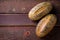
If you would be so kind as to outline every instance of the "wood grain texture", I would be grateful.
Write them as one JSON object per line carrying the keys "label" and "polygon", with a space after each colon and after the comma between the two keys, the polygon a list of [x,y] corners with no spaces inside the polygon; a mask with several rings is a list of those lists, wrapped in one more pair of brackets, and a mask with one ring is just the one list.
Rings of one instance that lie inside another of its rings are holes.
{"label": "wood grain texture", "polygon": [[60,32],[60,27],[58,27],[56,26],[46,37],[42,38],[37,37],[35,33],[35,27],[30,27],[32,26],[28,27],[24,26],[23,28],[23,26],[17,27],[18,26],[14,27],[9,27],[5,26],[7,27],[0,27],[0,40],[60,40],[60,34],[59,30]]}
{"label": "wood grain texture", "polygon": [[[3,25],[8,26],[8,25],[11,26],[15,26],[13,25],[17,26],[26,25],[24,26],[28,25],[32,26],[36,26],[39,21],[33,21],[28,18],[28,14],[0,14],[0,26],[5,26]],[[56,24],[56,26],[60,26],[60,18],[59,20],[60,15],[56,15],[58,20]]]}
{"label": "wood grain texture", "polygon": [[60,0],[0,0],[0,13],[28,13],[32,7],[36,6],[35,5],[44,1],[50,1],[57,11],[55,11],[60,13]]}
{"label": "wood grain texture", "polygon": [[0,14],[0,25],[37,25],[29,19],[27,15],[28,14]]}

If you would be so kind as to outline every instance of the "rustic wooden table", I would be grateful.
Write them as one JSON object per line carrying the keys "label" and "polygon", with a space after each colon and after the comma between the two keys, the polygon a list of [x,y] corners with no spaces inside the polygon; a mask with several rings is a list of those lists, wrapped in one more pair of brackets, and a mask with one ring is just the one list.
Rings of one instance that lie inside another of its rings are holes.
{"label": "rustic wooden table", "polygon": [[[0,40],[60,40],[60,0],[0,0]],[[52,9],[51,13],[56,14],[58,20],[56,26],[54,28],[46,37],[42,38],[37,37],[35,33],[36,26],[38,22],[35,22],[29,19],[28,17],[28,13],[32,7],[33,7],[37,4],[43,2],[44,1],[50,1],[51,2],[53,6],[53,11]]]}

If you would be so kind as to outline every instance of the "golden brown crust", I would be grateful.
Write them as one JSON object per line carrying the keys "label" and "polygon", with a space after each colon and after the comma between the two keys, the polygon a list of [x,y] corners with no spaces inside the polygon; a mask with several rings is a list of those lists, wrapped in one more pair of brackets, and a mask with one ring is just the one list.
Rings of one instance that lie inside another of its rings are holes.
{"label": "golden brown crust", "polygon": [[32,20],[38,20],[42,17],[47,14],[52,10],[52,6],[50,2],[43,2],[36,5],[36,6],[31,9],[28,15],[28,17]]}
{"label": "golden brown crust", "polygon": [[46,35],[52,30],[56,23],[57,19],[55,15],[54,14],[50,14],[48,15],[41,20],[38,24],[36,28],[36,35],[39,37],[44,37]]}

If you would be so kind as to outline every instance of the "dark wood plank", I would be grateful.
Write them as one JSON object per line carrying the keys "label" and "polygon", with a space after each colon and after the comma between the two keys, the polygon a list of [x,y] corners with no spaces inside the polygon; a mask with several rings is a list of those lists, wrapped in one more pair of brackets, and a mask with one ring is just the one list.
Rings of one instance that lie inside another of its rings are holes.
{"label": "dark wood plank", "polygon": [[0,14],[0,25],[33,25],[31,26],[36,25],[36,24],[29,19],[27,14]]}
{"label": "dark wood plank", "polygon": [[[32,26],[36,26],[38,22],[39,21],[33,21],[28,18],[28,14],[0,14],[0,26],[24,26],[22,25],[29,26],[27,25]],[[60,15],[57,15],[56,13],[57,21],[56,26],[60,26],[60,18],[59,20]],[[40,18],[39,22],[41,20]]]}
{"label": "dark wood plank", "polygon": [[55,11],[59,13],[56,14],[59,14],[60,12],[60,0],[0,0],[0,13],[28,13],[31,9],[32,8],[37,4],[42,2],[45,1],[50,1],[55,8],[57,10]]}
{"label": "dark wood plank", "polygon": [[38,3],[40,3],[34,0],[30,1],[32,0],[5,0],[3,1],[1,0],[0,7],[0,13],[28,13],[31,8]]}
{"label": "dark wood plank", "polygon": [[25,27],[27,26],[23,27],[24,26],[19,27],[15,26],[17,27],[9,27],[5,26],[7,27],[0,27],[0,40],[60,40],[60,27],[55,27],[46,37],[42,38],[37,37],[35,33],[35,27]]}

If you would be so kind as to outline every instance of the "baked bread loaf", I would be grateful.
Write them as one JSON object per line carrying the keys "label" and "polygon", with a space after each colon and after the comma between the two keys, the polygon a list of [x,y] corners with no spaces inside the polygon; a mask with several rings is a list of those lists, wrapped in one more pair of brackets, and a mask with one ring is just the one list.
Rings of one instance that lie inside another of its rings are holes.
{"label": "baked bread loaf", "polygon": [[38,20],[45,15],[49,13],[52,9],[52,4],[49,2],[43,2],[36,5],[36,6],[31,9],[28,15],[29,19],[34,20]]}
{"label": "baked bread loaf", "polygon": [[44,17],[44,18],[40,20],[36,28],[36,35],[39,37],[43,37],[47,35],[53,28],[55,25],[57,21],[57,19],[55,15],[54,14],[50,14]]}

